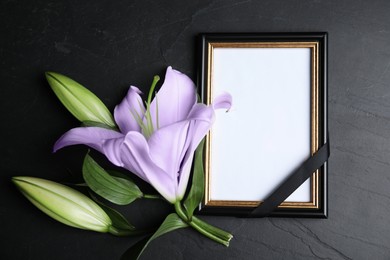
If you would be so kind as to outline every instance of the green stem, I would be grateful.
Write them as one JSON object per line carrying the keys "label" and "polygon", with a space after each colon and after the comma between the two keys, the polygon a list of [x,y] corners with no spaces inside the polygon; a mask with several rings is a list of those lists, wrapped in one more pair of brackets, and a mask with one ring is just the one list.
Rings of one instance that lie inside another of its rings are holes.
{"label": "green stem", "polygon": [[143,194],[142,198],[149,199],[160,199],[162,198],[158,195],[150,194]]}
{"label": "green stem", "polygon": [[221,229],[209,224],[198,218],[194,216],[192,217],[192,221],[199,225],[200,226],[204,229],[216,235],[222,239],[228,241],[230,241],[233,237],[233,235]]}
{"label": "green stem", "polygon": [[184,221],[189,224],[188,218],[181,205],[180,202],[175,202],[174,206],[176,211],[176,212],[180,218]]}
{"label": "green stem", "polygon": [[180,203],[181,202],[177,202],[174,204],[176,212],[180,218],[184,221],[189,225],[205,236],[225,246],[229,246],[229,242],[230,238],[228,241],[221,238],[210,231],[205,229],[201,224],[200,226],[200,222],[190,221],[189,220],[185,212]]}

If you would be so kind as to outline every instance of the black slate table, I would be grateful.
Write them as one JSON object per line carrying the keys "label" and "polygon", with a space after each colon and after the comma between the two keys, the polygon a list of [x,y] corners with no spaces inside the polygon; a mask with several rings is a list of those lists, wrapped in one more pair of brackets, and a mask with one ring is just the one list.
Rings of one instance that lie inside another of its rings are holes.
{"label": "black slate table", "polygon": [[[30,175],[63,182],[80,180],[80,169],[85,147],[73,147],[55,154],[50,153],[56,138],[78,123],[58,102],[45,81],[43,73],[48,70],[61,72],[84,84],[95,93],[112,109],[121,99],[130,83],[136,85],[146,92],[154,74],[162,75],[169,64],[196,79],[195,35],[202,32],[290,32],[327,31],[329,35],[329,128],[332,141],[329,165],[329,219],[284,219],[280,218],[248,219],[229,217],[204,217],[210,222],[234,233],[235,237],[229,248],[225,248],[187,229],[168,234],[152,243],[141,259],[390,259],[390,15],[390,1],[355,1],[246,1],[35,1],[17,1],[5,0],[0,3],[1,124],[0,175],[1,259],[117,259],[135,240],[73,229],[53,221],[37,210],[15,189],[9,179],[16,175]],[[172,208],[156,201],[131,205],[123,211],[140,227],[147,223],[158,224]]]}

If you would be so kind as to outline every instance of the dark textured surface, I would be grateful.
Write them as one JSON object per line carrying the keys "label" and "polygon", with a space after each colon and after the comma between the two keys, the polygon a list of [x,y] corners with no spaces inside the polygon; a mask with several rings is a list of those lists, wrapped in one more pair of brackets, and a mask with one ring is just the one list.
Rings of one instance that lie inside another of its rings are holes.
{"label": "dark textured surface", "polygon": [[[0,54],[1,72],[0,102],[2,119],[1,127],[0,174],[1,259],[117,259],[127,247],[137,241],[132,238],[119,238],[70,228],[49,219],[27,202],[9,182],[12,175],[32,175],[59,181],[76,181],[85,147],[73,147],[52,155],[51,148],[56,139],[69,128],[76,126],[77,122],[58,102],[43,79],[43,72],[47,70],[57,71],[70,76],[90,88],[112,109],[121,98],[130,83],[147,90],[154,74],[162,74],[169,64],[195,78],[194,36],[201,32],[260,32],[329,31],[329,128],[332,141],[332,151],[329,167],[329,219],[240,219],[232,217],[203,217],[210,222],[232,232],[235,236],[229,248],[225,248],[202,237],[192,230],[186,229],[171,233],[153,242],[144,254],[144,259],[390,259],[390,104],[390,1],[201,1],[69,1],[2,1],[0,7]],[[137,203],[125,210],[137,224],[158,223],[170,208],[157,202],[147,204]]]}

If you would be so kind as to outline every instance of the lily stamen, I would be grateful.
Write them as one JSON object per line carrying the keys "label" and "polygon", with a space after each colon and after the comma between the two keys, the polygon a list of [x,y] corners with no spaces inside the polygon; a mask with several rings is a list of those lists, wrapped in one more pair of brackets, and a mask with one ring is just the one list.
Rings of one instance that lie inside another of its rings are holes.
{"label": "lily stamen", "polygon": [[152,98],[152,95],[157,84],[160,79],[161,78],[157,75],[155,76],[154,76],[152,84],[149,92],[147,101],[146,102],[146,111],[144,116],[146,120],[146,128],[147,130],[145,134],[148,137],[150,137],[154,131],[153,123],[152,118],[150,111],[150,106]]}

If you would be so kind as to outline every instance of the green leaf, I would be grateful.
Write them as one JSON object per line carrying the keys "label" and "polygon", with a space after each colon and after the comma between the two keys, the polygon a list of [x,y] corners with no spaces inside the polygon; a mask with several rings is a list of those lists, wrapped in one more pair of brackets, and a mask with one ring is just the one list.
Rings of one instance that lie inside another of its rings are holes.
{"label": "green leaf", "polygon": [[131,182],[134,182],[130,177],[128,174],[125,174],[119,171],[113,170],[107,170],[107,171],[112,177],[116,177],[118,178],[127,180]]}
{"label": "green leaf", "polygon": [[135,260],[139,258],[141,254],[145,249],[143,249],[147,246],[145,246],[148,242],[152,235],[148,235],[140,240],[134,244],[122,254],[120,260]]}
{"label": "green leaf", "polygon": [[[112,177],[118,179],[116,180],[121,181],[121,179],[124,179],[129,181],[133,183],[134,181],[130,178],[128,174],[125,174],[121,172],[113,170],[107,170],[107,171]],[[146,199],[164,199],[158,194],[147,194],[143,193],[143,198]]]}
{"label": "green leaf", "polygon": [[49,84],[56,95],[67,109],[81,122],[90,121],[103,124],[112,127],[116,126],[112,115],[104,104],[96,95],[75,81],[61,74],[53,72],[46,72],[45,75]]}
{"label": "green leaf", "polygon": [[194,210],[198,207],[202,200],[203,199],[205,186],[204,181],[204,174],[203,155],[203,151],[205,139],[204,138],[197,148],[195,153],[194,160],[194,167],[193,174],[192,185],[186,199],[183,204],[187,212],[187,216],[190,220],[192,218]]}
{"label": "green leaf", "polygon": [[142,198],[143,194],[140,190],[136,184],[129,180],[117,177],[114,177],[109,174],[101,167],[87,154],[84,160],[83,167],[83,177],[89,187],[96,193],[111,202],[115,204],[121,205],[125,205],[129,204],[138,198]]}
{"label": "green leaf", "polygon": [[188,227],[188,223],[187,225],[176,213],[172,213],[170,214],[169,214],[161,225],[154,234],[150,237],[149,236],[145,238],[138,242],[130,248],[122,255],[121,260],[131,260],[138,259],[151,241],[169,232],[173,231],[177,229]]}
{"label": "green leaf", "polygon": [[133,225],[129,223],[125,217],[120,213],[114,209],[104,204],[91,194],[92,199],[100,205],[100,206],[106,213],[110,218],[112,221],[112,225],[119,229],[126,230],[134,230],[136,229]]}
{"label": "green leaf", "polygon": [[131,224],[128,221],[121,213],[99,201],[91,192],[90,194],[91,198],[103,209],[110,218],[112,222],[112,224],[109,230],[110,233],[117,236],[133,236],[143,234],[151,233],[150,230],[143,230],[137,229]]}

